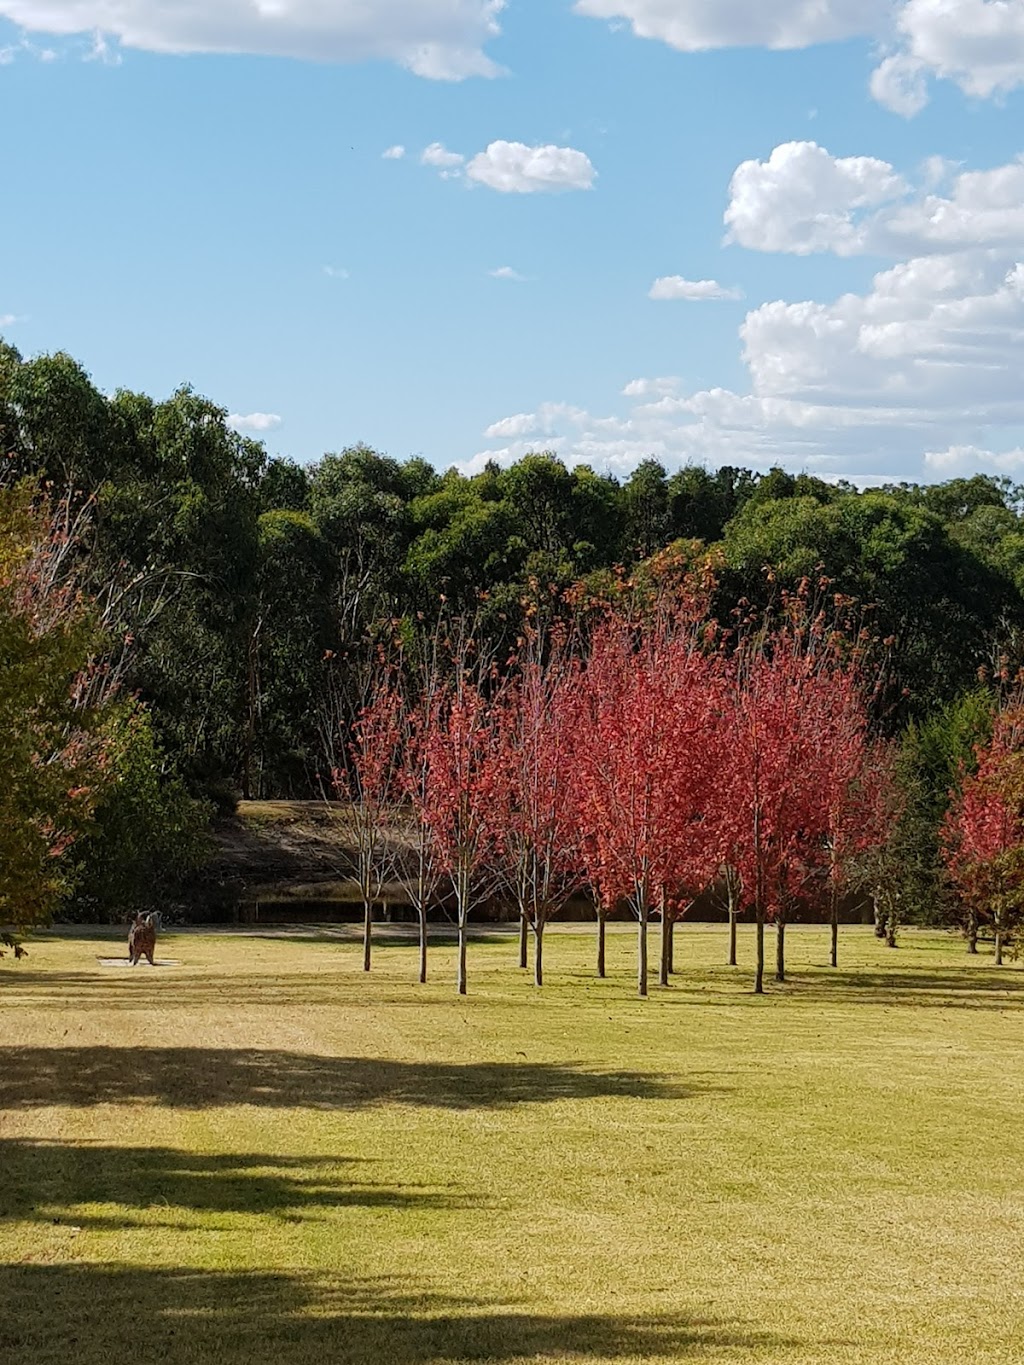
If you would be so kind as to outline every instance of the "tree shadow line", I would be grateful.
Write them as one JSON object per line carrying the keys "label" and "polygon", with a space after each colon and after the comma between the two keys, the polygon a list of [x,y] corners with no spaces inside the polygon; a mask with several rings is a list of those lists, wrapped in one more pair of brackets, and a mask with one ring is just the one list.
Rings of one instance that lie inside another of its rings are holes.
{"label": "tree shadow line", "polygon": [[277,1365],[302,1365],[321,1360],[340,1365],[386,1362],[390,1365],[423,1365],[443,1361],[582,1360],[609,1361],[659,1356],[680,1359],[717,1355],[726,1350],[762,1348],[773,1361],[790,1343],[736,1321],[662,1315],[640,1318],[611,1314],[536,1314],[481,1300],[431,1294],[384,1279],[330,1281],[266,1272],[243,1273],[76,1263],[61,1265],[24,1264],[0,1266],[0,1354],[7,1365],[64,1365],[70,1356],[88,1365],[131,1357],[134,1362],[197,1360],[249,1365],[254,1360],[271,1360]]}
{"label": "tree shadow line", "polygon": [[882,971],[849,970],[824,968],[809,975],[799,968],[790,976],[794,993],[850,1003],[995,1010],[1016,1010],[1024,1008],[1024,980],[1019,973],[993,967],[977,968],[966,965],[960,970],[937,972],[933,969]]}
{"label": "tree shadow line", "polygon": [[[340,982],[357,980],[350,964],[339,963],[338,970],[315,973],[261,973],[243,976],[230,973],[191,975],[177,967],[158,966],[152,969],[144,962],[135,967],[103,968],[95,972],[10,971],[0,987],[0,999],[39,1005],[53,1003],[70,1010],[141,1010],[155,1003],[166,1004],[171,992],[176,1009],[200,1008],[214,1004],[267,1007],[338,1005]],[[146,991],[154,986],[161,994]],[[387,988],[394,989],[394,982],[387,982]],[[375,997],[375,1004],[386,1003]]]}
{"label": "tree shadow line", "polygon": [[695,1088],[661,1076],[634,1071],[598,1071],[561,1063],[497,1062],[456,1064],[326,1056],[267,1049],[163,1047],[59,1046],[0,1048],[3,1106],[11,1110],[53,1105],[80,1107],[111,1103],[147,1103],[194,1110],[226,1105],[351,1110],[386,1104],[458,1110],[508,1108],[519,1104],[624,1097],[661,1100],[688,1098]]}
{"label": "tree shadow line", "polygon": [[[476,1202],[454,1187],[445,1191],[409,1184],[394,1186],[355,1177],[370,1161],[340,1157],[300,1158],[258,1154],[202,1154],[161,1147],[118,1147],[89,1142],[0,1139],[0,1218],[51,1224],[66,1222],[94,1228],[124,1227],[145,1210],[145,1225],[188,1226],[188,1214],[238,1214],[301,1217],[347,1207],[437,1210],[467,1208]],[[85,1210],[88,1205],[116,1205],[116,1214]]]}

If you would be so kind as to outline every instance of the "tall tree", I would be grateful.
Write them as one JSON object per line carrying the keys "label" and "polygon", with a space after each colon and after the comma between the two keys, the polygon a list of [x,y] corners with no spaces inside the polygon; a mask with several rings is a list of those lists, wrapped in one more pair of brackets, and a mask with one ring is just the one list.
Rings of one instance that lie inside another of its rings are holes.
{"label": "tall tree", "polygon": [[577,761],[582,851],[595,892],[607,909],[626,900],[638,921],[637,982],[640,997],[648,994],[648,927],[651,911],[673,898],[688,872],[680,850],[705,836],[700,828],[712,779],[714,751],[708,722],[709,666],[699,628],[703,605],[695,599],[676,606],[652,626],[612,614],[594,633],[581,690]]}
{"label": "tall tree", "polygon": [[117,678],[102,660],[98,616],[74,575],[75,549],[65,504],[54,509],[35,498],[26,483],[0,490],[0,928],[8,932],[46,919],[64,890],[63,856],[88,825],[99,794],[107,779],[108,755],[102,727]]}
{"label": "tall tree", "polygon": [[805,600],[798,596],[784,599],[786,616],[775,628],[752,631],[742,642],[736,654],[731,725],[733,733],[727,779],[734,824],[732,841],[745,895],[754,907],[757,942],[755,993],[763,993],[765,923],[775,922],[777,937],[777,980],[785,980],[785,929],[791,907],[822,857],[828,821],[829,765],[824,760],[831,709],[843,703],[854,682],[837,651],[836,635],[822,615],[811,613]]}
{"label": "tall tree", "polygon": [[955,794],[942,829],[942,851],[950,877],[967,912],[967,933],[976,940],[978,923],[991,921],[995,940],[995,961],[1001,966],[1004,949],[1024,913],[1024,705],[1016,701],[997,715],[991,740],[977,751],[977,771],[965,777],[960,791]]}
{"label": "tall tree", "polygon": [[519,908],[521,929],[534,933],[534,984],[542,987],[544,928],[581,884],[581,859],[575,813],[573,755],[574,710],[570,699],[578,674],[560,641],[546,652],[543,640],[534,634],[527,647],[528,653],[498,697],[496,711],[498,736],[497,761],[502,774],[499,790],[508,805],[500,814],[502,829],[502,869]]}
{"label": "tall tree", "polygon": [[398,861],[398,818],[404,795],[400,754],[404,737],[402,698],[387,670],[383,669],[371,676],[368,695],[356,718],[350,738],[343,738],[340,748],[348,760],[331,774],[339,802],[340,823],[353,856],[363,910],[363,970],[371,971],[373,911]]}
{"label": "tall tree", "polygon": [[457,993],[467,994],[467,955],[469,920],[472,912],[497,886],[500,839],[494,815],[506,805],[501,788],[503,776],[497,757],[497,732],[495,715],[477,679],[472,678],[465,653],[456,659],[453,681],[438,690],[424,742],[424,787],[413,795],[421,821],[429,828],[438,863],[450,883],[456,912],[458,933]]}

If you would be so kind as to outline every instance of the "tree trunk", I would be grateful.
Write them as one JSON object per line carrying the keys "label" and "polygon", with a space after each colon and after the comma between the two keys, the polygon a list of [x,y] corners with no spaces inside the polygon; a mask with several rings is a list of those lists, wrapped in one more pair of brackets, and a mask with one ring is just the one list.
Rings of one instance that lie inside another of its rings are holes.
{"label": "tree trunk", "polygon": [[467,995],[467,926],[464,917],[460,912],[458,930],[458,995]]}
{"label": "tree trunk", "polygon": [[777,921],[777,954],[776,971],[775,980],[781,983],[785,983],[785,921],[781,919]]}
{"label": "tree trunk", "polygon": [[969,915],[967,930],[967,949],[968,953],[974,955],[978,953],[978,934],[979,928],[977,916],[975,912],[971,911]]}
{"label": "tree trunk", "polygon": [[648,929],[647,908],[644,904],[640,915],[638,929],[638,994],[640,998],[646,998],[648,994]]}
{"label": "tree trunk", "polygon": [[422,906],[419,912],[419,984],[425,984],[427,980],[427,953],[428,939],[426,906]]}
{"label": "tree trunk", "polygon": [[995,929],[995,966],[1003,966],[1003,943],[1004,937],[1001,923],[997,922]]}
{"label": "tree trunk", "polygon": [[539,987],[543,986],[543,942],[544,926],[543,922],[538,921],[534,927],[535,943],[534,968],[534,978],[535,986]]}
{"label": "tree trunk", "polygon": [[674,955],[674,948],[675,940],[674,936],[675,930],[675,919],[669,921],[668,938],[668,970],[670,976],[675,974]]}
{"label": "tree trunk", "polygon": [[663,907],[660,940],[660,958],[659,985],[665,987],[669,986],[669,977],[671,970],[671,922]]}
{"label": "tree trunk", "polygon": [[467,994],[467,952],[470,875],[464,867],[459,870],[456,886],[456,905],[458,928],[458,965],[457,986],[458,994],[463,996]]}
{"label": "tree trunk", "polygon": [[599,978],[604,979],[606,975],[606,922],[603,910],[598,910],[598,937],[597,960],[597,974]]}
{"label": "tree trunk", "polygon": [[729,912],[729,958],[728,965],[735,967],[737,964],[737,918],[735,907],[730,903]]}
{"label": "tree trunk", "polygon": [[838,967],[838,951],[839,929],[838,906],[838,897],[836,889],[833,884],[830,900],[831,948],[830,963],[833,969]]}
{"label": "tree trunk", "polygon": [[898,947],[897,939],[898,923],[895,914],[891,914],[887,917],[886,926],[886,946],[893,950]]}
{"label": "tree trunk", "polygon": [[520,918],[519,943],[519,967],[525,970],[528,966],[528,948],[529,922],[525,909],[521,909]]}
{"label": "tree trunk", "polygon": [[373,914],[373,904],[371,899],[364,899],[364,921],[363,944],[364,950],[363,959],[363,970],[368,973],[371,969],[372,932]]}
{"label": "tree trunk", "polygon": [[756,910],[756,971],[754,992],[758,994],[764,994],[764,987],[763,983],[764,977],[765,954],[764,945],[764,931],[765,923],[763,910],[759,905]]}

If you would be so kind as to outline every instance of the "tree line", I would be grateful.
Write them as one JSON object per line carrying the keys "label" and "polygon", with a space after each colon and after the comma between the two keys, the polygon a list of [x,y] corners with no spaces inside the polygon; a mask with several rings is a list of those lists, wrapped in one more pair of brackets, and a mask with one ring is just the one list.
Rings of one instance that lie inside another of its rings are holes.
{"label": "tree line", "polygon": [[[1024,499],[1010,481],[983,477],[861,491],[810,476],[688,467],[670,475],[651,459],[622,481],[541,453],[470,476],[352,446],[303,467],[232,431],[224,409],[184,388],[162,403],[126,390],[102,395],[77,363],[63,354],[28,359],[0,344],[0,530],[4,539],[2,630],[53,672],[50,720],[12,643],[0,677],[11,776],[8,791],[37,835],[18,834],[28,868],[40,866],[36,901],[88,918],[117,917],[180,892],[181,873],[202,864],[210,819],[240,797],[317,797],[329,792],[366,701],[367,680],[399,640],[408,660],[441,631],[472,634],[479,654],[504,667],[531,629],[547,640],[578,633],[579,602],[612,601],[625,584],[642,584],[667,547],[690,567],[710,562],[706,619],[729,623],[734,610],[760,621],[803,581],[830,580],[829,593],[856,605],[878,645],[865,719],[873,739],[890,745],[903,869],[892,919],[946,919],[960,913],[955,877],[945,871],[943,832],[951,798],[971,771],[1019,667],[1024,616]],[[80,805],[44,817],[43,786],[89,753],[93,780],[67,782]],[[32,899],[9,882],[1,913],[13,920]],[[15,783],[45,752],[50,766]],[[50,748],[26,738],[38,723]],[[65,702],[89,678],[70,714]]]}

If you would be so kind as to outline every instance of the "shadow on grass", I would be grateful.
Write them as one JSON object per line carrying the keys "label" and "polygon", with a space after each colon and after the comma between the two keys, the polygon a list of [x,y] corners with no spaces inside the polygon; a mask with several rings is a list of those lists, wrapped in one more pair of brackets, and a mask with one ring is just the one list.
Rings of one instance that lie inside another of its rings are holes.
{"label": "shadow on grass", "polygon": [[[54,1224],[63,1221],[91,1227],[122,1227],[135,1220],[132,1213],[146,1210],[146,1225],[163,1222],[180,1228],[188,1223],[182,1212],[293,1216],[346,1207],[401,1209],[452,1209],[469,1207],[470,1201],[457,1191],[439,1191],[413,1185],[394,1187],[352,1177],[352,1167],[371,1164],[347,1158],[291,1158],[259,1154],[204,1155],[163,1148],[113,1147],[86,1142],[12,1140],[0,1140],[0,1217]],[[117,1214],[89,1213],[81,1205],[118,1205]]]}
{"label": "shadow on grass", "polygon": [[321,1056],[273,1050],[214,1048],[124,1048],[98,1046],[0,1048],[3,1106],[10,1110],[55,1105],[78,1107],[109,1103],[146,1103],[192,1109],[231,1105],[322,1109],[358,1109],[385,1103],[456,1110],[507,1108],[518,1104],[617,1097],[681,1099],[695,1091],[655,1075],[629,1071],[599,1072],[557,1063],[471,1063],[459,1065]]}
{"label": "shadow on grass", "polygon": [[965,965],[962,969],[938,972],[934,969],[878,971],[858,970],[849,971],[824,969],[811,976],[796,971],[792,982],[795,995],[812,995],[817,999],[878,1005],[1003,1010],[1024,1008],[1024,975],[1011,970],[992,967],[980,968]]}
{"label": "shadow on grass", "polygon": [[335,1365],[424,1365],[437,1361],[585,1360],[606,1361],[662,1355],[674,1359],[700,1358],[731,1350],[762,1348],[773,1361],[788,1343],[745,1327],[744,1323],[663,1316],[636,1319],[613,1315],[536,1315],[473,1299],[446,1298],[406,1288],[401,1294],[389,1280],[329,1282],[269,1273],[222,1273],[170,1268],[162,1270],[80,1264],[0,1266],[0,1354],[7,1365],[65,1365],[70,1357],[81,1365],[104,1365],[115,1360],[205,1362],[240,1365],[260,1360],[289,1365],[328,1361]]}
{"label": "shadow on grass", "polygon": [[[446,1004],[455,1002],[452,964],[433,964],[429,988],[417,984],[418,961],[414,944],[390,945],[391,953],[381,952],[374,961],[394,967],[400,947],[406,970],[402,977],[363,973],[354,953],[324,954],[320,971],[189,973],[186,944],[163,944],[157,950],[180,961],[179,966],[152,968],[144,962],[135,967],[98,967],[93,971],[41,971],[19,964],[0,968],[0,1004],[45,1007],[57,1005],[66,1010],[138,1010],[171,1004],[177,1009],[202,1008],[213,1005],[263,1008],[332,1006],[362,1001],[372,989],[374,1005],[395,1004],[418,1009],[426,999],[435,1002],[441,992]],[[511,981],[523,980],[510,956],[503,965]],[[229,942],[222,957],[230,965],[233,956]],[[471,962],[469,983],[472,1003],[474,982]],[[484,966],[489,977],[496,965],[488,961]],[[339,998],[339,990],[350,993]]]}

